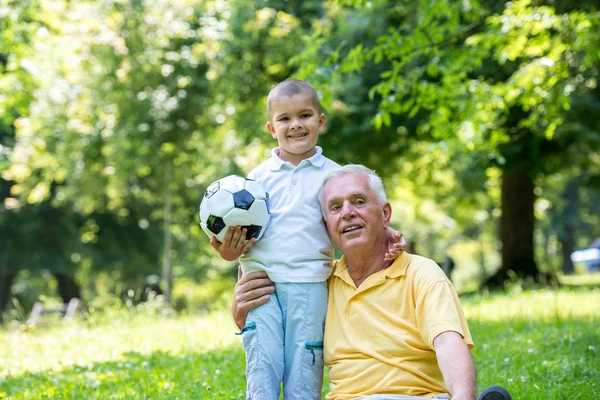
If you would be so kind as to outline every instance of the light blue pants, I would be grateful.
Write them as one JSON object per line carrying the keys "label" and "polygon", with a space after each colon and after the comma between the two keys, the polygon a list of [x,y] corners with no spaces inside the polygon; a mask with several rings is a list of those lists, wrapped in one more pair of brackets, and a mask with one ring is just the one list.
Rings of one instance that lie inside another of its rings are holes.
{"label": "light blue pants", "polygon": [[280,395],[280,382],[283,382],[284,400],[300,399],[304,400],[321,399],[321,393],[323,377],[323,336],[325,319],[327,308],[327,281],[318,283],[275,283],[276,290],[267,303],[251,311],[248,315],[245,327],[242,331],[246,356],[247,400],[278,400]]}

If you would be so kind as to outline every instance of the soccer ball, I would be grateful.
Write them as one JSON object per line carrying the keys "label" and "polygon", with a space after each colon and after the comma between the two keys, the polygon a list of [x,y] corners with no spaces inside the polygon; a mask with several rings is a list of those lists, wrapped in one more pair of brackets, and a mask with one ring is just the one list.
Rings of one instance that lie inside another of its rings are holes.
{"label": "soccer ball", "polygon": [[247,228],[246,239],[254,237],[257,241],[263,236],[270,218],[269,201],[269,195],[259,183],[253,180],[234,175],[230,175],[211,184],[207,189],[204,195],[199,208],[200,224],[205,233],[210,237],[215,236],[218,241],[222,242],[229,228],[238,225]]}

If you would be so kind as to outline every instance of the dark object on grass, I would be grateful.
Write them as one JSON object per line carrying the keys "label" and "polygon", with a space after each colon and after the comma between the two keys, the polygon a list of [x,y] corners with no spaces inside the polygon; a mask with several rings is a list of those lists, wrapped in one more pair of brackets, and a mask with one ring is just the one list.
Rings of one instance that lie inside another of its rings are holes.
{"label": "dark object on grass", "polygon": [[476,400],[512,400],[512,398],[507,390],[501,386],[490,386],[483,391]]}

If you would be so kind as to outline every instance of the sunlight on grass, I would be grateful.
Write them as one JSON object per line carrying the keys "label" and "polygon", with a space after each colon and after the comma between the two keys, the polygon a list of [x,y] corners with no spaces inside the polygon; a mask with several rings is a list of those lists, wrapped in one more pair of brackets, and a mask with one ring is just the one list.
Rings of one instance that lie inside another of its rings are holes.
{"label": "sunlight on grass", "polygon": [[600,286],[600,272],[596,272],[594,273],[576,274],[559,276],[559,280],[561,284],[565,285],[574,286]]}
{"label": "sunlight on grass", "polygon": [[231,318],[226,312],[216,312],[208,315],[170,318],[159,315],[155,316],[137,315],[132,312],[124,312],[97,326],[88,326],[84,323],[61,323],[51,328],[9,332],[0,336],[0,379],[10,375],[51,370],[57,371],[73,365],[86,365],[90,363],[120,360],[124,354],[131,352],[146,355],[156,351],[182,354],[189,350],[200,352],[228,347],[240,341],[234,334],[235,328]]}
{"label": "sunlight on grass", "polygon": [[468,320],[491,321],[504,321],[516,318],[538,320],[546,320],[550,318],[600,318],[600,289],[594,289],[577,291],[573,290],[553,290],[549,289],[526,291],[516,291],[510,292],[505,295],[479,295],[469,296],[461,299]]}
{"label": "sunlight on grass", "polygon": [[[0,330],[0,399],[245,399],[244,356],[240,338],[233,334],[236,330],[227,309],[209,314],[171,317],[139,311],[123,310],[104,316],[67,323],[56,321],[48,327],[10,331]],[[472,352],[477,368],[479,390],[493,383],[508,387],[516,399],[584,399],[586,393],[600,392],[600,382],[597,377],[600,366],[600,311],[600,289],[577,290],[562,288],[466,296],[462,298],[475,346]]]}

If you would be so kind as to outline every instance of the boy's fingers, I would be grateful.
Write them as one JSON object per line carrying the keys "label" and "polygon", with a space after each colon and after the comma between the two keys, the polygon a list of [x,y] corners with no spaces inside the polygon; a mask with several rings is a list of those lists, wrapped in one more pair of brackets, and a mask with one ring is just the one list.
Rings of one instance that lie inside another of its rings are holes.
{"label": "boy's fingers", "polygon": [[242,253],[244,253],[250,249],[256,240],[253,236],[248,242],[248,243],[245,244],[242,249]]}
{"label": "boy's fingers", "polygon": [[236,247],[234,248],[239,249],[243,244],[243,239],[244,233],[242,227],[238,225],[236,228],[235,236],[233,240],[232,247]]}
{"label": "boy's fingers", "polygon": [[[240,249],[243,248],[244,242],[245,242],[246,228],[241,228],[241,230],[239,230],[237,237],[236,235],[236,240],[235,247]],[[236,227],[236,229],[240,228],[241,227]]]}
{"label": "boy's fingers", "polygon": [[401,245],[403,249],[406,247],[407,243],[405,237],[402,233],[400,233],[401,237],[400,238],[399,244]]}
{"label": "boy's fingers", "polygon": [[212,247],[218,250],[218,247],[219,243],[215,236],[212,236],[210,240],[210,243]]}
{"label": "boy's fingers", "polygon": [[229,247],[231,244],[232,238],[234,233],[234,229],[233,227],[229,227],[227,232],[224,238],[223,243],[226,247]]}

